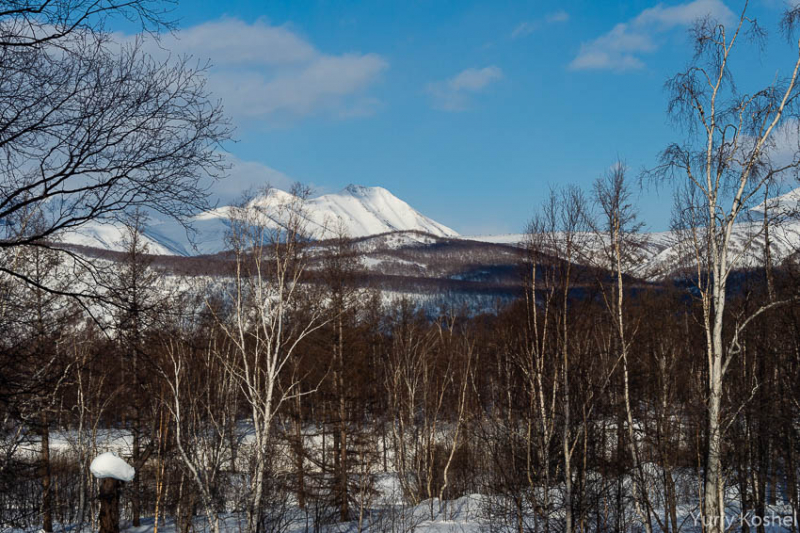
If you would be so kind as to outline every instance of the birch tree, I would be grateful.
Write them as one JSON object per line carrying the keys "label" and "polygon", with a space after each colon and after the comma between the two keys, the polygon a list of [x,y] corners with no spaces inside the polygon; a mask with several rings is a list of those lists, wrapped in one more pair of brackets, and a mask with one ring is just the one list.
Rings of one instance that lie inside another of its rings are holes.
{"label": "birch tree", "polygon": [[284,405],[298,394],[309,394],[309,390],[301,391],[299,378],[291,372],[293,359],[300,356],[298,348],[303,340],[326,323],[324,303],[314,295],[311,286],[302,283],[307,265],[306,245],[309,238],[303,204],[308,189],[295,188],[293,195],[268,189],[257,199],[243,203],[233,211],[230,236],[234,257],[234,276],[224,296],[230,310],[224,315],[209,304],[225,337],[230,341],[232,348],[226,352],[225,363],[236,380],[246,402],[253,434],[251,469],[249,473],[249,492],[247,506],[247,532],[254,533],[258,530],[266,481],[270,435],[276,415]]}
{"label": "birch tree", "polygon": [[[535,216],[528,225],[525,238],[526,253],[525,294],[525,327],[522,331],[522,350],[516,359],[527,384],[527,392],[529,396],[526,430],[526,476],[534,507],[544,520],[544,532],[550,532],[551,502],[549,490],[541,491],[541,497],[537,498],[535,484],[539,479],[544,486],[549,488],[551,481],[552,444],[556,434],[556,421],[558,414],[557,400],[560,387],[559,364],[553,362],[553,340],[552,327],[555,301],[557,296],[556,271],[552,266],[553,257],[549,253],[552,248],[552,239],[556,230],[555,217],[545,215],[556,207],[552,195],[550,205]],[[520,516],[518,531],[524,527]]]}
{"label": "birch tree", "polygon": [[170,339],[166,341],[167,360],[162,375],[169,391],[164,403],[174,423],[175,433],[174,440],[181,465],[185,469],[200,495],[201,503],[212,531],[216,533],[220,532],[220,519],[215,495],[219,493],[219,484],[227,482],[221,478],[224,465],[234,457],[234,450],[228,449],[231,442],[230,434],[235,431],[236,414],[235,403],[237,391],[231,367],[224,364],[227,358],[223,352],[230,348],[225,342],[221,347],[212,336],[198,354],[193,354],[188,342],[178,339]]}
{"label": "birch tree", "polygon": [[597,180],[594,187],[595,201],[599,206],[601,213],[596,233],[599,243],[600,255],[605,267],[610,269],[612,276],[612,287],[607,291],[604,283],[600,284],[605,305],[613,324],[614,342],[621,365],[623,399],[629,452],[634,471],[632,478],[636,511],[647,533],[651,533],[653,512],[648,492],[650,487],[643,468],[639,439],[636,433],[630,386],[630,362],[632,339],[636,328],[626,322],[625,279],[635,262],[637,253],[643,244],[637,234],[641,227],[635,209],[630,200],[631,194],[625,179],[625,165],[618,161],[605,177]]}
{"label": "birch tree", "polygon": [[[697,22],[692,32],[696,53],[689,67],[666,82],[670,92],[669,113],[686,129],[686,139],[665,148],[657,175],[679,176],[686,182],[686,193],[679,217],[691,247],[697,270],[697,287],[702,306],[706,343],[707,374],[706,413],[707,438],[702,508],[705,524],[711,533],[721,532],[724,528],[723,428],[724,424],[723,400],[726,373],[735,354],[737,333],[750,321],[746,319],[732,328],[726,327],[724,319],[729,276],[743,261],[760,232],[755,232],[743,243],[736,243],[735,229],[770,181],[798,168],[800,161],[793,146],[794,156],[785,161],[775,156],[777,132],[783,128],[797,128],[797,79],[800,68],[800,41],[794,41],[794,63],[770,84],[751,93],[739,93],[734,82],[731,59],[750,37],[758,39],[766,34],[748,14],[746,1],[739,16],[731,25],[707,17]],[[800,8],[794,7],[785,14],[782,25],[789,35],[800,18]]]}
{"label": "birch tree", "polygon": [[408,300],[404,299],[398,303],[398,308],[389,321],[390,335],[386,365],[384,385],[391,417],[395,467],[398,473],[398,479],[405,496],[416,506],[422,499],[422,474],[420,470],[420,461],[421,453],[417,444],[418,435],[417,420],[423,396],[423,383],[425,360],[431,357],[435,340],[434,331],[427,326]]}
{"label": "birch tree", "polygon": [[[560,401],[561,433],[560,448],[564,480],[564,504],[565,530],[571,533],[575,527],[573,508],[574,501],[573,458],[575,447],[583,432],[574,428],[573,411],[576,407],[575,394],[571,388],[573,363],[571,349],[574,344],[572,337],[573,305],[573,292],[579,271],[575,264],[581,255],[582,237],[586,229],[586,201],[581,191],[573,186],[559,191],[553,191],[543,205],[539,217],[530,224],[528,239],[529,252],[535,258],[534,269],[538,268],[551,285],[547,290],[548,303],[546,321],[552,320],[553,350],[547,355],[556,359],[557,376],[552,384],[553,404]],[[536,362],[547,343],[537,326],[533,325],[530,352],[533,358],[531,371],[540,375],[534,378],[540,412],[544,415],[542,421],[543,436],[548,439],[555,437],[552,416],[555,412],[547,407],[540,369],[543,362]],[[530,320],[537,320],[538,310],[532,310]],[[530,297],[535,299],[535,283]],[[535,270],[532,274],[534,284],[537,275]],[[549,307],[551,302],[553,306],[552,313]],[[559,396],[555,396],[557,388]]]}

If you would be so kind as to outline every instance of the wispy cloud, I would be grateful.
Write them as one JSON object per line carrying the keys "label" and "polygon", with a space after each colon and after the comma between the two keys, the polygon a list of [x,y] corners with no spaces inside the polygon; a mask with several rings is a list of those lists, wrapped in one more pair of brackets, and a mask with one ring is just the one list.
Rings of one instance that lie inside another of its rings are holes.
{"label": "wispy cloud", "polygon": [[547,14],[545,18],[546,22],[550,23],[554,23],[567,22],[570,18],[568,13],[564,10],[560,10]]}
{"label": "wispy cloud", "polygon": [[343,118],[368,114],[379,108],[379,101],[366,92],[388,67],[388,62],[378,54],[366,53],[328,54],[319,50],[290,26],[274,26],[263,20],[249,23],[233,18],[224,18],[187,28],[175,34],[162,37],[158,46],[151,42],[151,51],[155,54],[189,55],[201,61],[209,61],[212,65],[208,73],[208,86],[217,97],[221,98],[226,111],[240,122],[269,119],[291,121],[310,115],[323,114]]}
{"label": "wispy cloud", "polygon": [[514,29],[511,34],[512,39],[515,39],[526,36],[536,31],[546,25],[567,22],[570,18],[569,13],[563,10],[560,10],[546,14],[543,19],[528,21],[524,21],[518,24]]}
{"label": "wispy cloud", "polygon": [[607,33],[591,41],[582,44],[578,54],[568,66],[574,70],[602,70],[623,71],[643,68],[645,64],[640,56],[653,52],[659,48],[658,36],[676,28],[687,27],[699,18],[710,16],[724,23],[730,22],[734,17],[730,9],[720,0],[695,0],[691,2],[670,6],[659,5],[645,10],[629,21],[618,24]]}
{"label": "wispy cloud", "polygon": [[283,173],[260,162],[244,160],[230,153],[224,153],[225,160],[229,167],[225,180],[212,183],[211,191],[216,199],[218,199],[223,203],[231,203],[240,200],[241,194],[261,188],[267,185],[284,190],[290,189],[295,180]]}
{"label": "wispy cloud", "polygon": [[514,39],[528,35],[532,33],[542,26],[539,21],[523,21],[515,27],[515,28],[512,32],[511,37]]}
{"label": "wispy cloud", "polygon": [[503,78],[502,69],[493,65],[482,68],[469,68],[446,80],[431,83],[427,85],[426,91],[431,98],[433,107],[441,110],[454,112],[468,110],[472,95],[482,91],[490,84]]}

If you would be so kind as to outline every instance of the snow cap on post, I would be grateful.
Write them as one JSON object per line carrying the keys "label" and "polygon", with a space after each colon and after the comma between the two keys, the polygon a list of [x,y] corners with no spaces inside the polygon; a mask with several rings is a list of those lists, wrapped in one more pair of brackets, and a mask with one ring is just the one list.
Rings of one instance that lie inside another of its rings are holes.
{"label": "snow cap on post", "polygon": [[92,462],[90,466],[90,470],[94,477],[99,479],[110,478],[125,482],[131,482],[135,475],[135,469],[114,453],[112,452],[106,452],[96,457]]}

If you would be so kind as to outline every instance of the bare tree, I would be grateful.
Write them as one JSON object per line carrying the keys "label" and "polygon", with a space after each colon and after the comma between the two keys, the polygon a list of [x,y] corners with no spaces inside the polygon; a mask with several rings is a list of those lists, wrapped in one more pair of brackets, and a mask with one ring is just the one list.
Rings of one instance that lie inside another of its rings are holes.
{"label": "bare tree", "polygon": [[352,350],[345,336],[345,326],[349,318],[353,318],[358,295],[354,280],[355,270],[358,263],[351,241],[342,222],[339,221],[334,238],[328,241],[329,250],[325,253],[322,263],[322,276],[326,286],[330,303],[332,334],[331,338],[333,391],[336,405],[334,408],[336,424],[334,435],[335,502],[339,509],[340,521],[347,521],[350,515],[349,505],[350,495],[348,476],[351,462],[348,456],[348,446],[354,436],[349,434],[348,399],[350,386],[345,382],[347,367],[353,363],[348,357]]}
{"label": "bare tree", "polygon": [[578,240],[580,231],[585,229],[584,220],[586,207],[584,198],[578,189],[570,188],[562,193],[560,201],[553,198],[546,208],[546,217],[552,220],[551,226],[556,230],[553,235],[556,241],[553,251],[557,256],[559,261],[556,267],[559,271],[557,275],[557,280],[560,300],[560,307],[555,319],[558,326],[557,343],[561,358],[563,422],[561,447],[563,464],[565,491],[564,498],[565,527],[567,532],[571,533],[575,528],[573,502],[573,473],[572,460],[578,436],[574,432],[572,419],[573,399],[570,386],[571,376],[571,361],[570,354],[571,344],[570,317],[571,313],[570,296],[574,281],[574,262],[580,253]]}
{"label": "bare tree", "polygon": [[0,4],[0,47],[17,48],[39,48],[59,45],[76,32],[100,32],[104,30],[109,19],[116,17],[125,19],[138,23],[143,29],[153,32],[174,28],[174,23],[167,18],[175,2],[171,0],[128,0],[121,2],[110,0],[3,0]]}
{"label": "bare tree", "polygon": [[103,274],[108,274],[108,297],[113,304],[114,327],[121,352],[123,364],[121,370],[128,388],[126,392],[128,396],[126,419],[132,436],[132,461],[136,472],[134,478],[128,486],[132,505],[132,524],[137,528],[140,524],[142,509],[141,467],[152,452],[156,436],[147,433],[152,433],[156,428],[147,424],[146,408],[152,407],[152,383],[143,378],[153,367],[151,350],[147,348],[147,337],[152,336],[164,310],[165,302],[177,299],[167,288],[164,277],[152,268],[152,258],[148,255],[149,249],[143,237],[147,216],[138,208],[125,219],[122,240],[124,256]]}
{"label": "bare tree", "polygon": [[[525,327],[521,329],[522,348],[514,359],[524,378],[528,396],[528,410],[526,418],[526,476],[534,510],[544,518],[544,532],[550,531],[551,502],[549,490],[541,491],[541,497],[537,497],[536,483],[540,482],[547,488],[551,483],[551,453],[559,407],[557,401],[560,384],[558,365],[550,363],[553,343],[552,325],[557,286],[556,271],[553,267],[552,242],[556,229],[554,218],[545,214],[555,207],[552,203],[527,224],[525,239]],[[521,511],[518,520],[518,531],[523,529],[523,519]]]}
{"label": "bare tree", "polygon": [[613,278],[612,290],[605,290],[605,284],[601,282],[600,287],[606,307],[611,316],[615,333],[615,345],[622,363],[623,397],[624,402],[629,451],[634,470],[632,478],[636,510],[647,532],[651,533],[653,512],[649,496],[650,484],[646,477],[642,462],[639,438],[637,434],[632,406],[630,386],[630,361],[632,338],[637,329],[627,323],[625,317],[625,277],[634,265],[637,253],[643,245],[642,238],[637,234],[641,227],[637,220],[637,213],[630,200],[631,194],[625,177],[626,169],[622,162],[617,162],[604,178],[595,181],[595,199],[601,210],[601,218],[596,231],[603,265],[610,268]]}
{"label": "bare tree", "polygon": [[230,312],[223,316],[210,306],[218,325],[233,347],[226,353],[225,364],[234,376],[248,406],[254,439],[252,447],[252,468],[249,474],[250,491],[247,506],[247,528],[250,533],[258,531],[269,461],[267,456],[275,417],[284,404],[299,394],[310,393],[300,389],[300,383],[291,372],[294,358],[299,357],[298,346],[307,337],[326,323],[326,311],[321,300],[312,296],[312,288],[302,282],[306,270],[307,256],[304,252],[308,237],[303,203],[308,190],[296,188],[290,197],[280,191],[268,190],[262,195],[263,203],[246,202],[234,210],[230,238],[235,260],[235,276],[224,297],[230,306]]}
{"label": "bare tree", "polygon": [[[77,311],[70,301],[62,296],[43,290],[38,286],[67,287],[64,272],[57,253],[40,247],[20,248],[11,256],[22,272],[37,284],[31,291],[13,281],[0,303],[0,316],[12,337],[7,337],[0,352],[0,364],[4,369],[0,384],[0,400],[22,425],[38,435],[40,452],[38,470],[38,477],[41,483],[41,510],[42,529],[47,532],[53,532],[53,506],[50,446],[50,430],[58,411],[56,407],[61,388],[70,377],[73,361],[64,345],[71,327],[76,319]],[[0,461],[0,473],[9,466],[10,462]],[[31,223],[38,224],[42,219],[34,218]],[[25,432],[17,434],[18,438],[24,438]]]}
{"label": "bare tree", "polygon": [[385,388],[391,419],[395,466],[400,484],[406,497],[416,506],[422,498],[422,476],[420,469],[418,438],[417,419],[423,395],[423,378],[425,361],[430,357],[435,339],[435,332],[424,323],[424,318],[414,308],[411,301],[404,299],[398,302],[397,308],[390,320],[391,335],[386,365]]}
{"label": "bare tree", "polygon": [[[759,39],[764,32],[748,14],[746,2],[735,24],[731,28],[709,17],[698,21],[692,33],[696,49],[695,58],[689,68],[670,79],[666,85],[671,92],[669,113],[687,127],[687,138],[684,142],[670,145],[662,154],[663,165],[657,170],[660,175],[681,175],[686,181],[688,189],[681,211],[683,226],[694,248],[698,274],[697,281],[703,308],[708,371],[707,390],[707,439],[704,482],[703,513],[709,531],[716,533],[724,530],[724,480],[722,467],[724,415],[722,405],[726,372],[737,351],[736,340],[740,331],[750,320],[745,319],[728,333],[729,343],[727,347],[724,320],[729,274],[741,264],[758,232],[738,247],[734,246],[736,225],[771,180],[798,168],[800,161],[796,154],[788,161],[782,161],[773,155],[777,130],[783,127],[796,127],[798,87],[796,82],[800,68],[800,41],[796,59],[788,75],[751,94],[738,94],[730,64],[732,54],[747,37]],[[800,10],[795,7],[785,14],[784,25],[790,30],[800,16]]]}
{"label": "bare tree", "polygon": [[174,422],[175,433],[174,440],[181,463],[199,492],[203,508],[213,533],[220,533],[220,520],[215,495],[221,491],[219,485],[227,481],[221,478],[223,466],[235,456],[229,448],[236,421],[235,399],[237,392],[232,368],[224,364],[228,355],[220,352],[230,349],[228,343],[218,346],[217,341],[211,338],[203,350],[194,354],[188,342],[177,339],[166,340],[168,361],[162,374],[169,391],[165,404]]}
{"label": "bare tree", "polygon": [[[152,35],[175,26],[167,18],[173,2],[152,0],[42,0],[0,1],[0,276],[12,286],[29,288],[36,298],[74,297],[90,312],[87,297],[112,302],[107,293],[97,290],[96,264],[55,244],[61,234],[88,221],[123,221],[127,213],[140,208],[182,220],[205,205],[207,185],[224,170],[218,148],[231,129],[206,90],[203,71],[184,59],[159,62],[144,53],[140,39],[126,46],[112,41],[106,25],[111,18],[125,18]],[[29,271],[21,257],[48,253],[58,266],[58,276],[40,276]],[[50,530],[49,469],[42,466],[44,529]],[[37,386],[33,375],[0,393],[20,397],[26,388]],[[20,360],[25,346],[6,346],[10,360]],[[4,312],[0,318],[4,328],[14,319]],[[41,427],[46,429],[48,409],[42,408]],[[42,445],[47,446],[47,433],[42,429]],[[46,356],[39,363],[48,368]]]}
{"label": "bare tree", "polygon": [[447,508],[444,500],[449,484],[449,479],[448,475],[456,453],[461,445],[461,441],[467,422],[466,406],[471,394],[474,390],[474,370],[477,358],[475,342],[466,331],[457,330],[455,316],[451,314],[446,324],[439,323],[440,344],[443,350],[450,352],[450,357],[457,357],[455,365],[448,365],[452,370],[451,375],[445,377],[453,384],[456,393],[455,400],[455,419],[452,424],[452,433],[449,452],[442,468],[442,480],[438,495],[440,509],[446,516]]}
{"label": "bare tree", "polygon": [[[0,3],[0,221],[0,250],[7,251],[22,246],[46,246],[59,232],[75,228],[88,221],[120,220],[124,213],[139,207],[181,220],[206,205],[207,185],[224,170],[218,144],[229,137],[230,128],[218,105],[209,100],[203,69],[193,66],[187,58],[157,62],[142,50],[141,40],[129,45],[112,44],[109,35],[102,32],[102,21],[113,15],[136,17],[151,27],[163,27],[159,3],[143,0],[118,2],[73,0]],[[34,285],[33,281],[6,259],[0,265],[0,271]],[[89,291],[67,289],[60,292],[85,297]]]}

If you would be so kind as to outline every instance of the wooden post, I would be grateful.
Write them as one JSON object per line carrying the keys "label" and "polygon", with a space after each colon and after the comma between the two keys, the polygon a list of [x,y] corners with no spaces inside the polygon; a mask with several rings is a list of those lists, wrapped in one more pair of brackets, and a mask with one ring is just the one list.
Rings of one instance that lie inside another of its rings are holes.
{"label": "wooden post", "polygon": [[120,516],[119,505],[121,482],[112,478],[103,478],[101,482],[99,496],[100,503],[99,522],[99,533],[119,533],[120,530],[119,525]]}

